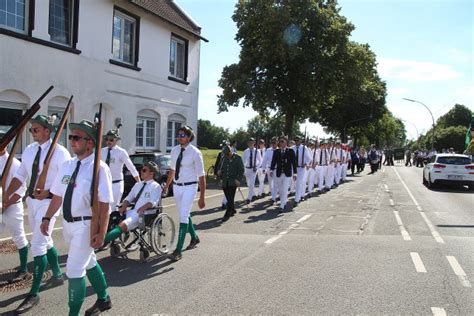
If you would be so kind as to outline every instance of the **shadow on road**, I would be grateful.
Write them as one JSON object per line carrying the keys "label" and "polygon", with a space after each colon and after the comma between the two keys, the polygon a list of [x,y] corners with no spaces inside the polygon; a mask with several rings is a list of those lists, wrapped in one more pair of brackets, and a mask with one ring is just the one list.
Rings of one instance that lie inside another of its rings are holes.
{"label": "shadow on road", "polygon": [[445,193],[467,194],[474,194],[474,191],[470,190],[467,186],[451,185],[447,184],[442,186],[438,184],[436,184],[429,188],[425,185],[430,191]]}

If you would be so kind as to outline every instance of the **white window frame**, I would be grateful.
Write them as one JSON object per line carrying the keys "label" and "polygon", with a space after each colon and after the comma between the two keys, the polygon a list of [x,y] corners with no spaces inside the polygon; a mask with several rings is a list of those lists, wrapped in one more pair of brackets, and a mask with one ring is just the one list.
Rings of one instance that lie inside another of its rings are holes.
{"label": "white window frame", "polygon": [[[24,0],[25,2],[24,24],[24,30],[21,30],[15,27],[8,26],[3,24],[0,24],[0,28],[1,28],[13,31],[19,33],[24,34],[28,34],[29,32],[29,14],[30,4],[30,0]],[[16,6],[16,1],[15,4]]]}
{"label": "white window frame", "polygon": [[[166,138],[167,151],[171,151],[172,148],[178,145],[178,143],[176,138],[177,130],[180,128],[177,128],[177,124],[180,124],[180,127],[184,126],[187,123],[183,120],[175,119],[169,119],[167,125],[167,140]],[[172,124],[171,129],[171,146],[169,146],[169,139],[170,141],[169,132],[169,126],[170,122]]]}
{"label": "white window frame", "polygon": [[[54,128],[55,126],[56,130],[62,118],[63,113],[64,115],[65,108],[52,106],[48,106],[48,116],[50,116],[53,114],[58,114],[58,115],[55,122],[54,123]],[[67,138],[69,133],[67,126],[65,126],[62,132],[61,136],[59,140],[59,143],[65,147],[68,148],[69,143]],[[72,116],[72,111],[71,111],[69,116],[68,121],[72,122],[73,121]],[[54,138],[55,134],[55,132],[51,133],[51,138]]]}
{"label": "white window frame", "polygon": [[[137,19],[130,16],[114,8],[114,13],[112,27],[112,58],[117,61],[132,65],[135,65],[136,55],[135,57],[136,49],[137,25]],[[124,43],[125,31],[123,20],[128,20],[134,24],[134,28],[133,37],[131,45],[132,45],[131,56],[131,62],[123,60]],[[119,52],[119,57],[114,56],[114,23],[117,16],[122,20],[121,25],[120,43]]]}
{"label": "white window frame", "polygon": [[[186,60],[187,42],[173,35],[172,34],[170,44],[170,57],[169,72],[172,77],[183,80],[186,80]],[[183,51],[182,60],[179,60],[178,51],[178,44],[183,45]],[[182,70],[182,74],[178,74],[178,64],[181,63]]]}
{"label": "white window frame", "polygon": [[[24,114],[27,109],[27,105],[23,103],[13,102],[0,100],[0,108],[3,109],[8,109],[18,111],[20,111],[22,115]],[[22,155],[25,146],[23,145],[28,141],[28,137],[31,137],[29,131],[27,130],[21,137],[20,145],[16,154],[16,158],[21,158],[21,153]],[[13,144],[13,142],[11,142],[8,147],[9,152],[10,151]],[[25,129],[29,128],[29,123]]]}
{"label": "white window frame", "polygon": [[[72,47],[73,45],[74,22],[74,18],[75,0],[66,0],[70,2],[69,25],[69,37],[68,39],[69,43],[65,43],[60,41],[57,41],[52,38],[52,34],[50,32],[50,25],[51,21],[50,14],[48,17],[48,33],[50,36],[50,40],[55,43],[69,47]],[[49,0],[49,9],[51,6],[51,1],[53,0]]]}
{"label": "white window frame", "polygon": [[[136,130],[137,132],[139,120],[143,120],[142,135],[142,142],[141,147],[138,143],[137,138],[137,133],[135,138],[136,140],[136,147],[137,149],[148,150],[154,150],[158,148],[158,139],[157,135],[158,129],[158,119],[156,118],[142,116],[138,116],[137,119],[136,126]],[[155,126],[154,127],[154,135],[152,135],[152,136],[154,143],[154,145],[148,147],[146,143],[147,137],[151,137],[148,135],[147,126],[146,122],[151,122],[149,121],[153,121]]]}

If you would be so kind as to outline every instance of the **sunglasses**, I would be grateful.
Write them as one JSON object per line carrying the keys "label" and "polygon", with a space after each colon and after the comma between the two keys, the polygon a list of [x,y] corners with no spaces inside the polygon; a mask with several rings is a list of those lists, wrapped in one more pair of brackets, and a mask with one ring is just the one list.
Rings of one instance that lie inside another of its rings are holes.
{"label": "sunglasses", "polygon": [[42,129],[38,128],[29,128],[29,132],[32,133],[37,133]]}
{"label": "sunglasses", "polygon": [[142,172],[146,173],[150,171],[150,170],[146,168],[142,168],[141,171]]}
{"label": "sunglasses", "polygon": [[69,140],[76,141],[76,142],[82,139],[86,141],[91,139],[89,138],[83,137],[76,135],[69,135],[68,138]]}
{"label": "sunglasses", "polygon": [[107,138],[108,143],[109,142],[111,142],[115,141],[115,138]]}
{"label": "sunglasses", "polygon": [[177,133],[177,138],[184,138],[188,137],[188,135],[184,133],[179,133],[178,135]]}

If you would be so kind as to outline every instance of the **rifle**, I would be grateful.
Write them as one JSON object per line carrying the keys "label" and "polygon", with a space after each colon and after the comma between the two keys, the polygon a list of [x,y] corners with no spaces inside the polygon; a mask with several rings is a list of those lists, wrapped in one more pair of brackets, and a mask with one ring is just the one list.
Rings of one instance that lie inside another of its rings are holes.
{"label": "rifle", "polygon": [[44,160],[43,165],[42,171],[38,179],[34,192],[39,193],[44,190],[45,183],[51,160],[53,154],[60,136],[65,126],[71,110],[71,104],[73,97],[72,95],[68,102],[65,110],[60,122],[56,131],[55,137],[53,139],[46,156]]}
{"label": "rifle", "polygon": [[9,129],[2,139],[0,143],[0,150],[6,148],[13,138],[17,135],[21,135],[20,130],[23,127],[31,120],[34,115],[40,108],[40,104],[39,104],[54,87],[50,86],[43,94],[23,115],[20,121]]}
{"label": "rifle", "polygon": [[96,115],[94,120],[96,124],[96,138],[94,163],[92,183],[91,202],[92,215],[90,233],[91,238],[100,232],[102,229],[107,228],[106,224],[104,228],[101,224],[102,218],[101,218],[98,195],[99,177],[101,158],[102,137],[103,131],[103,122],[101,117],[102,113],[102,102],[99,106],[99,111]]}

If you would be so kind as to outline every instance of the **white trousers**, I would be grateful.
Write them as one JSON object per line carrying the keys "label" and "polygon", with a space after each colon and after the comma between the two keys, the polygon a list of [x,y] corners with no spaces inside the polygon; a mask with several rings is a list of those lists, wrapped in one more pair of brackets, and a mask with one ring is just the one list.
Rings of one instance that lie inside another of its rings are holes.
{"label": "white trousers", "polygon": [[194,184],[185,186],[179,186],[175,184],[173,187],[174,199],[176,203],[180,218],[180,223],[186,224],[189,222],[189,218],[196,194],[198,186],[198,184]]}
{"label": "white trousers", "polygon": [[52,237],[51,237],[55,222],[60,211],[56,212],[50,220],[48,232],[49,236],[45,236],[41,233],[40,226],[42,222],[42,218],[46,215],[47,209],[50,203],[51,199],[47,199],[39,200],[28,197],[26,200],[28,207],[28,218],[31,231],[32,229],[31,246],[31,252],[33,257],[45,255],[48,249],[52,248],[54,244]]}
{"label": "white trousers", "polygon": [[336,168],[335,179],[335,183],[338,184],[339,184],[341,180],[342,170],[342,163],[338,163],[337,167]]}
{"label": "white trousers", "polygon": [[315,185],[319,182],[319,178],[320,168],[321,167],[317,166],[313,169],[314,168],[309,169],[308,176],[309,177],[308,182],[308,192],[311,193],[312,193],[313,190]]}
{"label": "white trousers", "polygon": [[257,170],[257,174],[259,185],[258,194],[256,195],[260,196],[265,193],[265,179],[266,175],[265,170],[259,169]]}
{"label": "white trousers", "polygon": [[296,182],[293,178],[292,176],[290,179],[289,190],[291,193],[295,193],[296,187]]}
{"label": "white trousers", "polygon": [[2,216],[2,220],[0,223],[0,232],[3,232],[4,228],[8,229],[13,241],[17,248],[17,249],[21,249],[28,245],[28,242],[25,235],[24,226],[24,221],[23,217],[24,213],[23,204],[21,201],[17,203],[10,206],[3,212]]}
{"label": "white trousers", "polygon": [[318,190],[321,191],[324,189],[325,181],[327,174],[328,166],[324,165],[325,166],[321,165],[320,167],[319,165],[319,177]]}
{"label": "white trousers", "polygon": [[256,177],[257,173],[252,170],[254,169],[250,168],[245,168],[245,176],[248,188],[248,193],[247,200],[250,200],[250,202],[255,194],[254,190]]}
{"label": "white trousers", "polygon": [[120,204],[124,189],[124,181],[119,181],[121,182],[113,183],[112,184],[113,197],[113,201],[114,202],[110,203],[110,212],[118,210],[117,209],[117,205],[119,205]]}
{"label": "white trousers", "polygon": [[341,177],[343,181],[345,181],[347,176],[348,163],[347,162],[342,165],[342,170]]}
{"label": "white trousers", "polygon": [[305,195],[307,179],[307,171],[305,167],[298,167],[297,170],[297,176],[295,190],[295,202],[300,202],[301,198]]}
{"label": "white trousers", "polygon": [[96,266],[97,262],[96,256],[93,249],[90,245],[90,227],[91,221],[89,220],[69,223],[63,220],[63,235],[68,248],[68,254],[66,266],[66,274],[68,278],[81,278],[86,275],[86,271]]}
{"label": "white trousers", "polygon": [[274,201],[275,201],[278,193],[278,188],[276,184],[276,175],[274,170],[273,172],[273,176],[269,173],[271,172],[267,172],[268,176],[268,180],[271,193],[272,199]]}
{"label": "white trousers", "polygon": [[329,189],[331,188],[334,183],[334,178],[335,168],[333,163],[331,163],[327,166],[327,170],[325,180],[325,187]]}
{"label": "white trousers", "polygon": [[280,198],[280,206],[281,208],[285,208],[288,198],[288,190],[290,182],[291,177],[287,177],[282,173],[280,176],[275,178],[276,185],[278,189],[278,191]]}

